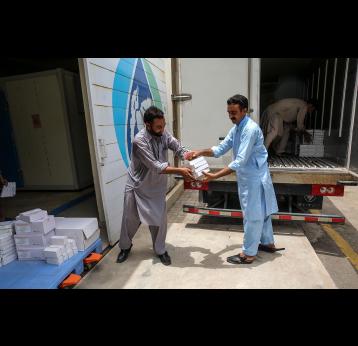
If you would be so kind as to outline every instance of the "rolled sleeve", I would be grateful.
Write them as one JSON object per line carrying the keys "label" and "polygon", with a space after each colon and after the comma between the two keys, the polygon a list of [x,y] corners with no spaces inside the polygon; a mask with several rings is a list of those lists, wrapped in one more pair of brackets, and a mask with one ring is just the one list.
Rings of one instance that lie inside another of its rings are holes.
{"label": "rolled sleeve", "polygon": [[215,158],[217,158],[221,156],[220,153],[219,147],[218,146],[214,146],[212,147],[211,148],[211,149]]}
{"label": "rolled sleeve", "polygon": [[163,163],[162,163],[158,166],[158,170],[160,171],[157,171],[159,174],[163,172],[169,165],[169,163],[167,162]]}
{"label": "rolled sleeve", "polygon": [[236,171],[239,167],[238,162],[237,164],[236,160],[235,160],[231,162],[228,166],[230,169]]}

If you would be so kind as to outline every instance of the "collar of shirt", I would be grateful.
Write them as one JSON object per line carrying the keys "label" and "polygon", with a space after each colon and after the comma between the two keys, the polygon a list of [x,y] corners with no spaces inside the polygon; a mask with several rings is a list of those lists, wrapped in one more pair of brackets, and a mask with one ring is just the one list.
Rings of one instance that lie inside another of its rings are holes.
{"label": "collar of shirt", "polygon": [[152,140],[153,138],[153,137],[145,127],[144,130],[144,137],[149,140]]}
{"label": "collar of shirt", "polygon": [[247,115],[247,113],[242,119],[239,124],[236,124],[237,129],[239,132],[242,128],[247,122],[249,118]]}

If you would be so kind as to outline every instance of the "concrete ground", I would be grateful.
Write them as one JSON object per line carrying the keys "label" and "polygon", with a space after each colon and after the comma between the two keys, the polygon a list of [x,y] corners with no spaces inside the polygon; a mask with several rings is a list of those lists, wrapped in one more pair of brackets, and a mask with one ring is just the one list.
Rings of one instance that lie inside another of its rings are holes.
{"label": "concrete ground", "polygon": [[168,212],[168,226],[167,247],[172,259],[172,266],[163,266],[158,258],[153,255],[151,240],[147,227],[141,226],[133,241],[134,245],[130,256],[126,262],[118,265],[115,261],[120,249],[116,245],[81,281],[75,288],[234,288],[336,288],[337,286],[315,252],[300,225],[293,223],[276,222],[274,227],[277,246],[287,248],[283,252],[272,254],[259,252],[256,262],[249,265],[232,265],[226,262],[226,257],[237,253],[241,247],[243,238],[242,221],[205,217],[182,213],[182,204],[198,204],[197,192],[185,191]]}
{"label": "concrete ground", "polygon": [[345,197],[335,197],[325,198],[322,212],[328,214],[334,214],[343,215],[347,218],[345,225],[300,224],[303,230],[319,258],[332,278],[338,288],[351,289],[358,289],[358,215],[356,211],[358,210],[358,200],[357,195],[358,191],[358,187],[345,187]]}

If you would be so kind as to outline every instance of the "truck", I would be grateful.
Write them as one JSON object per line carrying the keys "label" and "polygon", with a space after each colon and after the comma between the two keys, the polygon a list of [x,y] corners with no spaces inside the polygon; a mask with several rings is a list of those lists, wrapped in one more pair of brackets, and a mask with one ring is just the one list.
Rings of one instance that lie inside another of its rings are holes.
{"label": "truck", "polygon": [[[232,125],[226,113],[226,99],[235,94],[245,95],[249,101],[249,116],[260,125],[260,115],[269,104],[285,98],[316,99],[319,105],[317,110],[306,116],[305,127],[315,136],[321,136],[324,152],[310,156],[299,154],[300,143],[297,136],[291,136],[288,145],[291,154],[285,157],[269,155],[269,169],[279,205],[279,213],[272,216],[273,219],[291,221],[338,223],[345,223],[345,216],[321,214],[323,198],[329,196],[343,196],[345,185],[355,186],[358,182],[358,149],[357,85],[358,81],[357,67],[358,59],[346,58],[295,59],[277,58],[194,59],[183,58],[173,61],[173,73],[175,82],[173,86],[174,118],[178,120],[176,130],[184,145],[191,149],[209,148],[223,140]],[[239,218],[243,217],[237,193],[236,173],[208,183],[202,181],[184,182],[184,189],[199,191],[199,205],[183,205],[183,212],[210,216]],[[213,172],[220,169],[232,162],[231,151],[220,159],[207,158]]]}
{"label": "truck", "polygon": [[[84,184],[75,183],[85,178],[82,167],[94,185],[95,203],[91,208],[98,216],[101,233],[114,246],[120,237],[124,192],[131,155],[131,143],[136,133],[144,126],[142,116],[145,109],[152,103],[162,109],[166,116],[167,128],[189,149],[207,148],[217,144],[225,137],[232,125],[226,113],[226,99],[235,94],[243,94],[250,100],[249,116],[259,124],[262,112],[272,101],[288,97],[306,98],[315,96],[320,104],[318,111],[307,116],[306,128],[324,133],[324,157],[302,157],[295,154],[296,143],[293,137],[290,144],[293,154],[289,159],[270,158],[270,170],[279,203],[280,212],[273,219],[330,222],[344,222],[344,216],[312,214],[313,209],[321,209],[324,196],[343,196],[345,185],[356,185],[358,180],[357,58],[351,58],[147,58],[92,58],[52,59],[10,58],[2,59],[2,65],[7,66],[0,75],[0,142],[3,149],[0,153],[1,172],[10,181],[16,182],[19,189],[45,190],[52,199],[57,193],[48,189],[61,188],[75,190],[82,188]],[[199,181],[184,184],[186,189],[199,191],[199,201],[194,205],[184,205],[183,210],[190,213],[237,218],[243,217],[239,204],[235,174],[207,184]],[[207,158],[211,169],[215,170],[227,165],[232,159],[229,153],[219,159]],[[170,175],[167,188],[168,192],[182,186]],[[184,164],[169,154],[170,165]],[[87,196],[85,192],[71,192],[81,200]],[[80,169],[76,168],[78,152],[83,160]],[[36,200],[30,200],[29,209],[36,205]]]}

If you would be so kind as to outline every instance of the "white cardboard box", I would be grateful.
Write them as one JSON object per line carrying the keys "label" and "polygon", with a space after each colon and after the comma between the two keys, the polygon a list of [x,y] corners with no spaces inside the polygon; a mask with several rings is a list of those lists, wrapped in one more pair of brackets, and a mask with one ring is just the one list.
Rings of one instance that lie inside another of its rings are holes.
{"label": "white cardboard box", "polygon": [[195,179],[203,178],[204,176],[203,172],[210,172],[210,169],[208,163],[205,159],[205,158],[201,156],[198,158],[188,162],[189,169],[190,167],[192,171],[192,173]]}
{"label": "white cardboard box", "polygon": [[69,259],[70,258],[74,256],[73,250],[71,249],[67,250],[66,251]]}
{"label": "white cardboard box", "polygon": [[73,235],[68,235],[68,237],[76,241],[77,251],[83,251],[93,244],[99,237],[100,235],[100,230],[98,229],[88,238],[87,238],[83,235],[84,236],[79,236],[77,237]]}
{"label": "white cardboard box", "polygon": [[66,244],[64,245],[57,245],[55,244],[50,246],[50,248],[57,248],[59,255],[65,257],[65,258],[69,258],[73,256],[74,254],[74,253],[70,244],[68,242],[67,244],[68,239],[67,236],[65,240],[66,242]]}
{"label": "white cardboard box", "polygon": [[15,253],[8,255],[2,257],[0,263],[1,261],[1,264],[5,266],[6,265],[12,262],[17,259],[17,256],[16,251]]}
{"label": "white cardboard box", "polygon": [[34,232],[28,233],[17,234],[14,236],[15,242],[17,246],[40,246],[45,247],[49,245],[50,245],[50,241],[51,237],[55,235],[55,231],[53,230],[47,234],[35,233]]}
{"label": "white cardboard box", "polygon": [[67,242],[68,237],[67,236],[63,236],[55,235],[51,237],[51,245],[58,245],[65,246]]}
{"label": "white cardboard box", "polygon": [[63,254],[63,249],[60,248],[62,247],[51,245],[53,246],[49,246],[44,249],[44,254],[45,258],[58,258],[63,257],[62,252]]}
{"label": "white cardboard box", "polygon": [[55,218],[56,226],[56,235],[67,236],[67,237],[75,240],[78,251],[83,251],[95,242],[99,238],[100,232],[98,228],[98,222],[96,218]]}
{"label": "white cardboard box", "polygon": [[13,245],[8,247],[4,249],[1,249],[0,252],[0,256],[3,256],[1,257],[8,255],[12,253],[16,253],[16,247]]}
{"label": "white cardboard box", "polygon": [[12,232],[14,229],[14,221],[7,221],[3,222],[0,222],[0,234],[7,233],[10,231]]}
{"label": "white cardboard box", "polygon": [[17,220],[21,220],[28,223],[41,219],[45,218],[48,214],[47,215],[47,211],[39,209],[34,209],[29,211],[21,213],[16,217]]}
{"label": "white cardboard box", "polygon": [[65,251],[66,253],[65,247],[62,245],[51,245],[48,247],[53,248],[57,248],[59,252],[60,256],[63,256],[61,257],[65,256]]}
{"label": "white cardboard box", "polygon": [[0,246],[4,245],[4,246],[14,241],[14,235],[13,237],[12,233],[7,233],[9,234],[4,234],[0,235]]}
{"label": "white cardboard box", "polygon": [[8,243],[0,246],[0,254],[7,251],[11,248],[15,248],[15,246],[14,242],[10,242]]}
{"label": "white cardboard box", "polygon": [[73,251],[74,249],[74,251],[77,250],[77,248],[76,241],[74,239],[70,238],[68,238],[68,241]]}
{"label": "white cardboard box", "polygon": [[32,232],[37,232],[41,233],[46,234],[50,232],[55,229],[55,222],[54,217],[53,215],[49,215],[41,219],[31,222],[31,226]]}
{"label": "white cardboard box", "polygon": [[45,259],[44,252],[44,247],[24,246],[19,246],[18,248],[17,246],[17,251],[18,259],[21,260],[43,260]]}
{"label": "white cardboard box", "polygon": [[0,198],[5,198],[12,197],[16,195],[16,182],[8,182],[8,184],[4,186],[3,187],[0,194]]}
{"label": "white cardboard box", "polygon": [[69,258],[67,251],[65,250],[63,253],[64,262],[65,260],[66,262]]}
{"label": "white cardboard box", "polygon": [[208,164],[206,160],[203,156],[201,156],[188,162],[189,167],[193,168],[197,168],[205,164]]}
{"label": "white cardboard box", "polygon": [[203,178],[204,176],[203,172],[209,173],[208,172],[211,170],[209,169],[205,169],[201,171],[195,171],[194,170],[193,175],[195,179]]}
{"label": "white cardboard box", "polygon": [[4,235],[11,234],[9,235],[13,234],[13,230],[7,229],[1,229],[0,231],[0,235]]}
{"label": "white cardboard box", "polygon": [[15,229],[16,233],[27,233],[32,232],[31,228],[31,224],[27,222],[25,222],[21,220],[18,220],[14,222]]}

